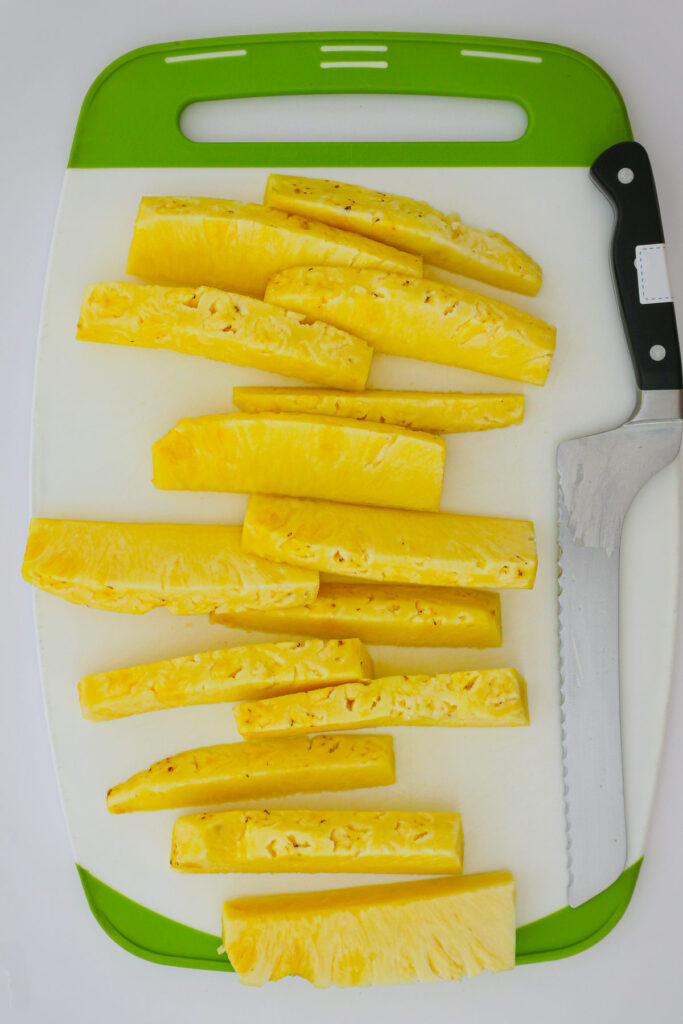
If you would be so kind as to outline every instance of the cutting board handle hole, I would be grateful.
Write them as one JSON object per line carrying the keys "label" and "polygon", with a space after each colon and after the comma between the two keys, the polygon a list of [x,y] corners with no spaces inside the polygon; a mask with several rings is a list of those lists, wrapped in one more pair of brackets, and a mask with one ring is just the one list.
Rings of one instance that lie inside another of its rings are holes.
{"label": "cutting board handle hole", "polygon": [[473,141],[513,141],[523,137],[527,127],[527,114],[516,102],[460,97],[369,93],[365,94],[334,94],[290,95],[212,100],[192,103],[183,110],[180,120],[180,130],[190,141],[202,143],[231,142],[258,142]]}

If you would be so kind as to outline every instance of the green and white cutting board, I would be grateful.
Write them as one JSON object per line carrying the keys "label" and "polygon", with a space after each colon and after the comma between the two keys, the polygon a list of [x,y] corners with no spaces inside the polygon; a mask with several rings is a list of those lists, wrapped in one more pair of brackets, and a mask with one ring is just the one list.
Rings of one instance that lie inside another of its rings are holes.
{"label": "green and white cutting board", "polygon": [[[628,903],[640,865],[656,774],[672,668],[678,580],[679,465],[671,465],[640,494],[628,518],[623,545],[622,599],[623,737],[628,825],[628,869],[612,887],[575,911],[566,907],[566,867],[560,748],[554,455],[559,440],[621,423],[633,409],[634,382],[610,280],[608,257],[612,212],[588,178],[587,168],[603,149],[632,135],[619,91],[600,68],[577,52],[538,43],[450,36],[353,33],[226,38],[149,47],[126,55],[102,72],[85,99],[64,184],[45,294],[36,378],[33,457],[34,515],[117,520],[241,521],[244,496],[155,491],[151,483],[151,444],[181,416],[229,411],[232,385],[287,383],[272,375],[169,353],[80,343],[73,340],[83,286],[92,280],[121,278],[141,194],[199,194],[260,202],[269,169],[311,173],[420,197],[477,225],[495,227],[529,250],[545,269],[544,285],[537,299],[503,297],[558,325],[557,354],[545,388],[524,387],[528,411],[522,427],[449,437],[444,510],[529,518],[536,522],[541,567],[534,591],[503,594],[504,647],[493,651],[373,649],[378,674],[514,664],[528,679],[531,726],[515,730],[396,729],[397,783],[391,788],[280,799],[288,806],[458,809],[464,816],[467,872],[509,867],[518,881],[518,963],[566,956],[597,941],[616,923]],[[117,942],[144,958],[178,965],[230,970],[226,957],[218,955],[221,902],[232,895],[364,884],[369,876],[289,875],[179,876],[168,865],[174,811],[111,817],[105,807],[106,788],[164,756],[186,748],[238,739],[229,705],[180,709],[93,725],[80,716],[75,683],[83,674],[258,638],[209,625],[205,617],[176,618],[161,610],[137,618],[89,609],[37,592],[36,615],[45,697],[65,809],[85,892],[98,921]],[[235,97],[311,94],[417,94],[517,101],[529,116],[526,133],[514,142],[191,142],[179,132],[179,114],[189,102]],[[451,368],[377,355],[370,377],[374,387],[511,391],[506,382]]]}

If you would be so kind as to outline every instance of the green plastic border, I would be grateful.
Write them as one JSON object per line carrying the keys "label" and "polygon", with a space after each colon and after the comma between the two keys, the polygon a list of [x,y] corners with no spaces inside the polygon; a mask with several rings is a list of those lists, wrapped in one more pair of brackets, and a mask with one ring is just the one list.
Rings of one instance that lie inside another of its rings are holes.
{"label": "green plastic border", "polygon": [[[73,168],[134,167],[451,166],[589,166],[602,150],[633,137],[624,103],[614,83],[596,63],[577,51],[551,44],[473,36],[367,32],[339,32],[225,37],[154,45],[131,51],[105,68],[85,96],[68,165]],[[527,112],[528,128],[520,140],[479,142],[315,142],[195,143],[184,137],[179,128],[180,113],[191,102],[228,98],[318,94],[415,94],[485,98],[518,102]],[[387,52],[323,53],[321,45],[384,45]],[[321,68],[322,61],[386,63],[387,67]],[[247,51],[241,56],[205,56],[228,51]]]}
{"label": "green plastic border", "polygon": [[[227,971],[234,971],[227,957],[217,951],[222,941],[220,937],[189,927],[150,910],[128,898],[96,878],[85,869],[76,865],[90,908],[101,927],[119,945],[141,958],[166,965]],[[620,920],[631,899],[643,858],[624,871],[614,884],[576,909],[567,907],[527,925],[517,928],[516,965],[563,958],[579,953],[600,941]]]}
{"label": "green plastic border", "polygon": [[585,903],[576,908],[567,907],[517,929],[516,952],[516,964],[522,964],[559,959],[574,955],[597,943],[611,931],[622,917],[631,899],[642,863],[642,858],[623,872],[613,884]]}
{"label": "green plastic border", "polygon": [[233,969],[226,956],[216,951],[223,941],[220,937],[189,927],[157,913],[134,901],[102,882],[78,864],[77,869],[92,913],[104,931],[120,946],[141,958],[166,965],[228,971]]}

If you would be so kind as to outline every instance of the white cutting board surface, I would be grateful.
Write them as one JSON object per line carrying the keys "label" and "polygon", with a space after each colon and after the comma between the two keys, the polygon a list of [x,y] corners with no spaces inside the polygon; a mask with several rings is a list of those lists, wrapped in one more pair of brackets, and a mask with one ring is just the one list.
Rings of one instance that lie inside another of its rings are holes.
{"label": "white cutting board surface", "polygon": [[[502,594],[504,647],[487,651],[372,648],[377,673],[443,671],[476,666],[514,665],[528,678],[530,728],[504,730],[394,729],[398,780],[393,787],[283,798],[269,803],[292,806],[459,810],[464,818],[467,872],[509,867],[517,879],[519,925],[565,906],[566,872],[560,752],[554,453],[559,440],[622,423],[634,407],[634,383],[610,277],[608,256],[612,210],[581,168],[332,168],[305,172],[426,198],[439,209],[459,211],[465,220],[502,231],[532,253],[545,269],[540,296],[532,300],[473,285],[551,321],[559,327],[557,351],[546,387],[536,388],[441,366],[385,356],[374,357],[370,387],[525,392],[528,404],[524,424],[508,430],[449,436],[443,510],[528,518],[536,524],[540,566],[535,589]],[[57,223],[45,295],[37,370],[33,429],[32,506],[33,515],[117,520],[241,522],[245,496],[155,491],[151,483],[151,444],[182,416],[230,411],[232,385],[298,383],[254,370],[167,353],[75,342],[74,335],[83,286],[97,279],[122,279],[137,206],[141,194],[205,194],[259,202],[268,172],[262,169],[179,169],[68,170]],[[145,906],[185,924],[218,934],[221,900],[236,895],[367,883],[383,876],[343,875],[180,876],[168,867],[173,811],[111,816],[105,806],[106,788],[167,755],[189,747],[239,740],[229,705],[171,710],[107,723],[87,723],[80,714],[75,684],[82,674],[260,639],[258,635],[211,626],[205,617],[177,618],[161,610],[137,617],[78,607],[37,591],[36,618],[45,696],[61,790],[77,862],[102,881]],[[680,487],[678,460],[640,493],[625,524],[622,561],[622,713],[629,865],[642,855],[661,742],[672,668],[677,600]]]}

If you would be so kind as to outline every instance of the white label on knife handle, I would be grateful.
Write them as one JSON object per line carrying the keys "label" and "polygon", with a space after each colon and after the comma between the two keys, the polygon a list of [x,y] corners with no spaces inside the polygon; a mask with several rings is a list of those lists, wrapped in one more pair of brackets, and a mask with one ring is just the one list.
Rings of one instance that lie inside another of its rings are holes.
{"label": "white label on knife handle", "polygon": [[635,264],[637,271],[640,304],[647,304],[669,302],[673,301],[668,273],[664,243],[636,246],[636,255]]}

